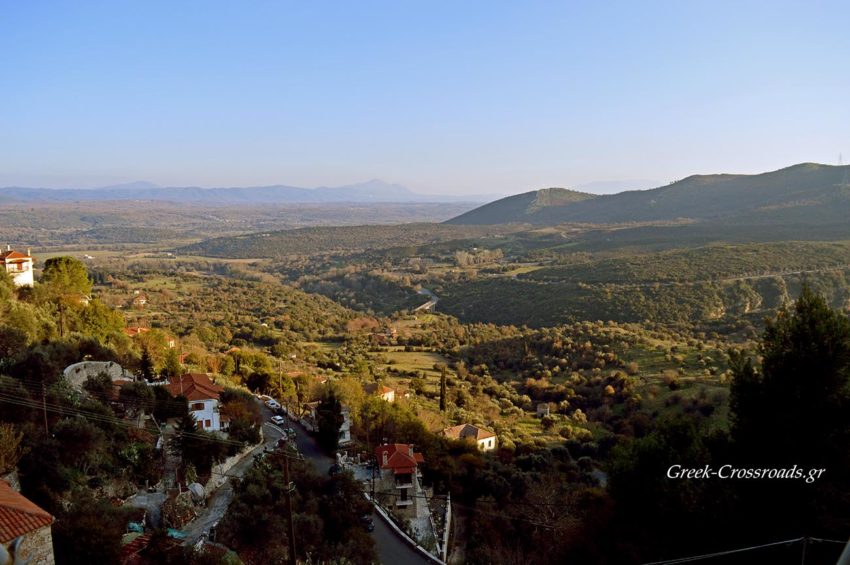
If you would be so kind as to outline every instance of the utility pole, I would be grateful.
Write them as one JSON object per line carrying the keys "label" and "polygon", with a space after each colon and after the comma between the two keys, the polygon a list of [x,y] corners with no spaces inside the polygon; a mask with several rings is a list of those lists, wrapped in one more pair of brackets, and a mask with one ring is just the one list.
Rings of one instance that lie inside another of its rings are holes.
{"label": "utility pole", "polygon": [[290,481],[289,462],[289,455],[284,452],[284,475],[286,486],[286,508],[288,516],[289,538],[289,551],[290,565],[297,565],[296,557],[295,542],[294,526],[292,509],[291,494],[293,486]]}

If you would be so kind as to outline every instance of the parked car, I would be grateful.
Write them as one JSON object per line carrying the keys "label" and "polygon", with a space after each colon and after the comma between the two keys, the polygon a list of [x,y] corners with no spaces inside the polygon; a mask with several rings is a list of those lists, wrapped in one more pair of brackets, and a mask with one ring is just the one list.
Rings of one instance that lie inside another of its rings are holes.
{"label": "parked car", "polygon": [[269,400],[265,402],[266,406],[272,410],[276,410],[281,408],[281,406],[278,402],[273,399],[269,399]]}
{"label": "parked car", "polygon": [[270,417],[270,421],[274,424],[280,426],[284,425],[287,421],[281,416],[277,415]]}
{"label": "parked car", "polygon": [[365,514],[360,517],[361,523],[368,532],[373,532],[375,527],[373,519],[370,514]]}
{"label": "parked car", "polygon": [[328,474],[330,476],[335,476],[339,474],[343,471],[342,467],[338,463],[334,463],[329,469]]}

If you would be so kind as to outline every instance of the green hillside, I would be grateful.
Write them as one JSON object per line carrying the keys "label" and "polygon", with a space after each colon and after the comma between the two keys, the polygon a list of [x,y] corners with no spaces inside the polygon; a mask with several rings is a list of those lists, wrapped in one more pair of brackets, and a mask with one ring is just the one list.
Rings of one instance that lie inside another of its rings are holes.
{"label": "green hillside", "polygon": [[771,172],[755,175],[696,175],[656,189],[577,199],[568,205],[560,204],[531,207],[526,204],[535,200],[532,193],[497,201],[468,212],[449,221],[458,224],[491,223],[489,211],[497,210],[492,216],[503,222],[522,222],[544,225],[552,225],[567,222],[596,223],[612,223],[669,221],[686,218],[699,220],[744,218],[760,223],[809,223],[842,222],[850,210],[850,166],[834,166],[806,163]]}
{"label": "green hillside", "polygon": [[511,223],[537,223],[536,218],[545,211],[551,209],[562,209],[575,203],[593,199],[594,195],[561,188],[547,188],[511,196],[485,205],[445,222],[449,224],[484,225]]}

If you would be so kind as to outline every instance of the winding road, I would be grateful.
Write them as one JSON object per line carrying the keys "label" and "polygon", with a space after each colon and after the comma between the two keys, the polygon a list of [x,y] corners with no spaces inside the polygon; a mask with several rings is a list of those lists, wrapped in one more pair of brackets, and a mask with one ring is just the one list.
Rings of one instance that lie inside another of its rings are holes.
{"label": "winding road", "polygon": [[[398,536],[379,516],[374,521],[374,531],[370,533],[374,539],[379,560],[383,565],[427,565],[432,563]],[[208,501],[206,506],[196,519],[185,526],[183,530],[186,535],[185,545],[194,544],[204,535],[209,533],[211,527],[223,517],[233,497],[233,490],[229,480],[218,488]],[[334,462],[333,458],[325,454],[313,438],[299,422],[289,419],[290,424],[296,431],[296,443],[298,450],[313,466],[321,475],[326,475]],[[279,428],[269,423],[269,418],[274,414],[263,404],[261,408],[264,419],[264,442],[248,454],[228,471],[229,476],[242,477],[253,464],[254,460],[265,448],[275,449],[278,439],[283,436]]]}
{"label": "winding road", "polygon": [[[398,536],[379,516],[375,516],[373,521],[375,528],[371,533],[376,545],[376,550],[380,562],[385,565],[427,565],[432,563]],[[334,460],[323,451],[300,423],[290,419],[291,425],[296,431],[296,444],[300,453],[309,461],[319,473],[326,475]],[[263,405],[263,413],[266,420],[271,416],[271,412]]]}
{"label": "winding road", "polygon": [[[228,479],[218,488],[208,500],[204,510],[192,521],[187,524],[182,531],[186,534],[185,545],[195,544],[203,534],[209,534],[210,528],[223,517],[234,495],[230,479]],[[278,428],[268,423],[264,423],[264,443],[258,446],[237,463],[227,472],[228,476],[242,477],[251,468],[257,455],[267,448],[274,449],[278,440],[282,435]]]}

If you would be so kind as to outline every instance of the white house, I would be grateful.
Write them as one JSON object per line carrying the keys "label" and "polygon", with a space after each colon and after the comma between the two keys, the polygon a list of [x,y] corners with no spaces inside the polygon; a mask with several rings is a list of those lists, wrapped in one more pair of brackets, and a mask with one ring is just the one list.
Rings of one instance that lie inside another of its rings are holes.
{"label": "white house", "polygon": [[490,451],[496,449],[496,434],[490,431],[478,427],[471,424],[462,424],[442,430],[442,435],[450,439],[471,441],[475,442],[481,451]]}
{"label": "white house", "polygon": [[171,377],[167,386],[170,393],[175,396],[181,395],[187,398],[189,413],[195,418],[198,428],[208,431],[219,431],[226,428],[222,424],[219,408],[219,397],[224,388],[213,383],[206,374],[186,374],[180,377]]}
{"label": "white house", "polygon": [[375,395],[392,404],[395,400],[395,390],[389,387],[376,383],[368,383],[363,385],[364,392],[369,395]]}
{"label": "white house", "polygon": [[30,250],[28,249],[26,254],[13,250],[8,244],[6,250],[0,253],[0,263],[2,263],[6,271],[11,277],[15,285],[19,287],[27,286],[31,287],[34,286],[33,269],[34,259],[30,255]]}

